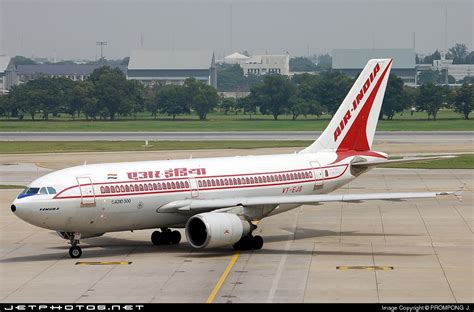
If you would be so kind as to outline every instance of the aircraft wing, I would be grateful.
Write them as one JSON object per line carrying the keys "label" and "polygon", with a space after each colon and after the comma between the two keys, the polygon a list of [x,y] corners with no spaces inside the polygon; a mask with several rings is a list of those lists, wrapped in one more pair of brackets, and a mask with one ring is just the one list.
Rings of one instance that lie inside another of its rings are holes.
{"label": "aircraft wing", "polygon": [[427,161],[431,160],[448,159],[458,157],[456,156],[432,156],[428,157],[411,157],[396,159],[387,160],[387,159],[368,160],[361,157],[357,157],[351,162],[351,166],[355,167],[359,167],[363,168],[372,167],[388,164],[404,163],[409,162]]}
{"label": "aircraft wing", "polygon": [[168,203],[158,208],[158,212],[180,212],[184,213],[191,212],[202,212],[225,208],[240,206],[248,207],[262,205],[295,204],[317,204],[327,202],[355,202],[371,200],[398,200],[416,198],[432,198],[437,196],[450,195],[461,196],[462,192],[417,192],[410,193],[380,193],[358,194],[334,194],[298,195],[244,197],[216,199],[198,199],[180,200]]}

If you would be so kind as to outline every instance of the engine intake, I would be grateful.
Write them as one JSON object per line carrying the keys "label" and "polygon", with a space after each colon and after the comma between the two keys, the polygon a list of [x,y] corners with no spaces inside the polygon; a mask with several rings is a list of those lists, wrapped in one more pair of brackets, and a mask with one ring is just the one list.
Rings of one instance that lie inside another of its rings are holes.
{"label": "engine intake", "polygon": [[249,234],[252,229],[252,225],[246,220],[241,219],[239,216],[229,213],[202,213],[194,216],[189,219],[186,225],[186,236],[191,246],[195,248],[206,248],[231,246],[238,242],[243,237]]}

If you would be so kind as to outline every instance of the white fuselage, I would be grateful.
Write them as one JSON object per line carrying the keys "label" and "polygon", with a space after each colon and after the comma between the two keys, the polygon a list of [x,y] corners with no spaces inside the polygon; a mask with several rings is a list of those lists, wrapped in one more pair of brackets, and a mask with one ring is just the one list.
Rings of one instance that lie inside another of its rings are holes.
{"label": "white fuselage", "polygon": [[[209,199],[263,196],[303,195],[329,193],[354,179],[350,171],[350,162],[355,155],[342,156],[333,152],[308,153],[258,156],[244,156],[211,158],[84,165],[61,170],[44,176],[32,182],[30,187],[55,189],[56,194],[37,194],[16,199],[14,203],[17,215],[24,220],[39,227],[65,232],[77,232],[93,234],[117,231],[172,227],[183,227],[191,215],[180,213],[164,213],[156,211],[161,206],[174,201],[188,199]],[[289,210],[298,206],[294,205],[276,205],[259,218]]]}

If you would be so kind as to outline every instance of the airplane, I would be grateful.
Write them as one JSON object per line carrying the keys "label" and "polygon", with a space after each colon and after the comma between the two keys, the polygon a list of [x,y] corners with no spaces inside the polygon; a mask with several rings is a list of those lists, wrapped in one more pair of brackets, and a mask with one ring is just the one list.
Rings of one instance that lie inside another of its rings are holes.
{"label": "airplane", "polygon": [[263,237],[252,234],[256,228],[256,221],[305,205],[319,205],[328,202],[358,202],[372,200],[397,200],[415,198],[429,198],[445,195],[459,195],[454,192],[418,192],[351,194],[330,194],[376,166],[387,164],[436,159],[441,157],[432,157],[388,159],[388,154],[371,150],[377,123],[393,59],[371,59],[366,65],[324,131],[313,144],[294,154],[247,156],[94,164],[83,165],[56,171],[34,180],[12,203],[11,211],[22,220],[39,227],[56,231],[59,236],[70,242],[69,256],[78,259],[82,254],[79,240],[99,236],[109,232],[160,229],[152,232],[151,241],[154,245],[177,244],[181,242],[181,233],[173,228],[184,228],[188,243],[195,248],[232,247],[237,250],[257,250],[263,247]]}

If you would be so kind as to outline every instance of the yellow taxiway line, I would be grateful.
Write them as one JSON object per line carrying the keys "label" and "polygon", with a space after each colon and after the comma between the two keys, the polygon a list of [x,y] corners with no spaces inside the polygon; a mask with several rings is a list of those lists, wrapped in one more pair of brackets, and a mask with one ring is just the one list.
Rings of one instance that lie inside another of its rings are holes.
{"label": "yellow taxiway line", "polygon": [[211,293],[207,299],[206,303],[211,303],[213,302],[215,297],[219,291],[225,281],[231,270],[237,261],[241,253],[237,251],[231,259],[230,262],[225,270],[218,280]]}

